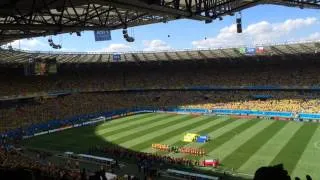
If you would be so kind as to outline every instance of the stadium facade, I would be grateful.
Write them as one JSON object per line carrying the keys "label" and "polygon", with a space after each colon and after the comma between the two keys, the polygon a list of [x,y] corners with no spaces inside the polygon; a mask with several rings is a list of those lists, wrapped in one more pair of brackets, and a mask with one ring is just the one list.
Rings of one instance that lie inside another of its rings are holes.
{"label": "stadium facade", "polygon": [[320,52],[320,44],[319,40],[314,42],[296,43],[291,43],[268,45],[259,45],[251,47],[239,47],[225,48],[186,50],[155,52],[127,52],[123,53],[113,52],[109,53],[99,52],[55,52],[33,51],[14,50],[2,49],[0,52],[0,64],[19,64],[28,62],[30,59],[43,58],[43,59],[48,58],[52,59],[55,58],[59,64],[79,63],[96,63],[119,62],[141,62],[164,61],[180,61],[187,60],[191,61],[214,60],[233,59],[237,60],[254,59],[268,59],[273,58],[286,59],[303,57],[307,56],[311,58],[317,56]]}

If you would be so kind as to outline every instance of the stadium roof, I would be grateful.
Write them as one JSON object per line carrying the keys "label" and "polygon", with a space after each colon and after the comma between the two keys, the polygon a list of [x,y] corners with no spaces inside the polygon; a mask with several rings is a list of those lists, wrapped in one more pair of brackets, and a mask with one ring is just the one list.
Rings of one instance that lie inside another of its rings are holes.
{"label": "stadium roof", "polygon": [[12,50],[0,49],[0,64],[19,64],[28,62],[30,58],[56,58],[58,63],[63,64],[86,63],[98,63],[121,62],[143,62],[166,61],[175,61],[188,60],[192,61],[201,60],[209,60],[232,59],[246,59],[249,57],[270,57],[274,56],[289,57],[295,56],[300,57],[305,57],[302,55],[313,55],[318,56],[320,53],[320,41],[316,42],[292,43],[264,46],[258,46],[254,48],[242,48],[210,49],[171,51],[155,52],[131,52],[119,54],[121,58],[120,60],[114,60],[115,53],[88,53],[80,52],[82,53],[68,52],[41,52]]}
{"label": "stadium roof", "polygon": [[135,26],[168,21],[183,18],[198,20],[204,20],[208,23],[217,18],[227,15],[231,15],[240,10],[261,4],[273,4],[305,8],[315,8],[320,9],[320,0],[0,0],[0,45],[18,39],[35,37],[88,30],[110,30],[122,28],[126,26]]}

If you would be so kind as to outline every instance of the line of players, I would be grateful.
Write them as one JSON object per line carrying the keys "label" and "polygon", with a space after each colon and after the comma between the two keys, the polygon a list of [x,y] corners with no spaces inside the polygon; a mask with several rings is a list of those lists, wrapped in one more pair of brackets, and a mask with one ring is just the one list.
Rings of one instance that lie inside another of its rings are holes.
{"label": "line of players", "polygon": [[179,153],[189,154],[197,156],[204,156],[206,153],[204,149],[188,147],[184,147],[170,146],[166,144],[152,144],[152,148],[155,149],[162,151],[172,152]]}

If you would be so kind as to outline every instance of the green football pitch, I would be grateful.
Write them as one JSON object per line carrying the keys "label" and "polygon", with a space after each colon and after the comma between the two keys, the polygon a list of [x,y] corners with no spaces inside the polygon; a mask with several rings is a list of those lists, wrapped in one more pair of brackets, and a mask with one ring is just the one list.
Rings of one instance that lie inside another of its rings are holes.
{"label": "green football pitch", "polygon": [[[225,116],[204,116],[182,115],[159,113],[147,113],[124,117],[97,125],[72,129],[48,135],[39,136],[27,140],[23,143],[28,147],[52,150],[61,152],[68,151],[83,153],[87,152],[89,148],[97,145],[114,144],[137,151],[159,153],[150,147],[152,143],[159,143],[179,146],[204,148],[207,153],[206,157],[200,159],[219,159],[225,169],[232,170],[236,172],[252,175],[261,166],[273,165],[282,163],[292,176],[298,176],[303,177],[307,174],[311,175],[314,179],[320,179],[320,132],[319,125],[315,123],[305,123],[289,121],[279,121],[255,119],[238,119]],[[186,143],[182,141],[183,135],[187,132],[210,136],[211,141],[203,144],[197,143]],[[175,157],[197,158],[197,157],[181,154],[168,153],[160,152],[164,155],[169,155]]]}

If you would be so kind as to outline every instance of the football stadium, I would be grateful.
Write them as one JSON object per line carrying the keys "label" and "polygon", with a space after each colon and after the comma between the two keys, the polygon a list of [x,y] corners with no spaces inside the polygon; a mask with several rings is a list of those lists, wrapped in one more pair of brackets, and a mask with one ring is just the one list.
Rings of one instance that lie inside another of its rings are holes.
{"label": "football stadium", "polygon": [[[181,19],[200,21],[209,24],[228,16],[236,16],[236,34],[247,33],[248,29],[242,29],[241,11],[265,4],[290,7],[305,11],[320,9],[320,0],[264,0],[260,1],[234,0],[197,0],[193,1],[165,0],[135,0],[131,2],[120,0],[56,0],[2,0],[0,7],[0,179],[53,180],[124,180],[144,179],[259,180],[320,179],[320,75],[320,40],[259,44],[250,47],[228,44],[223,48],[196,48],[180,50],[173,49],[148,51],[104,52],[68,52],[52,37],[75,33],[79,38],[83,31],[94,31],[95,41],[111,40],[111,31],[119,30],[128,44],[137,40],[128,28],[177,21]],[[22,39],[48,37],[48,46],[56,51],[21,49],[11,46]]]}

